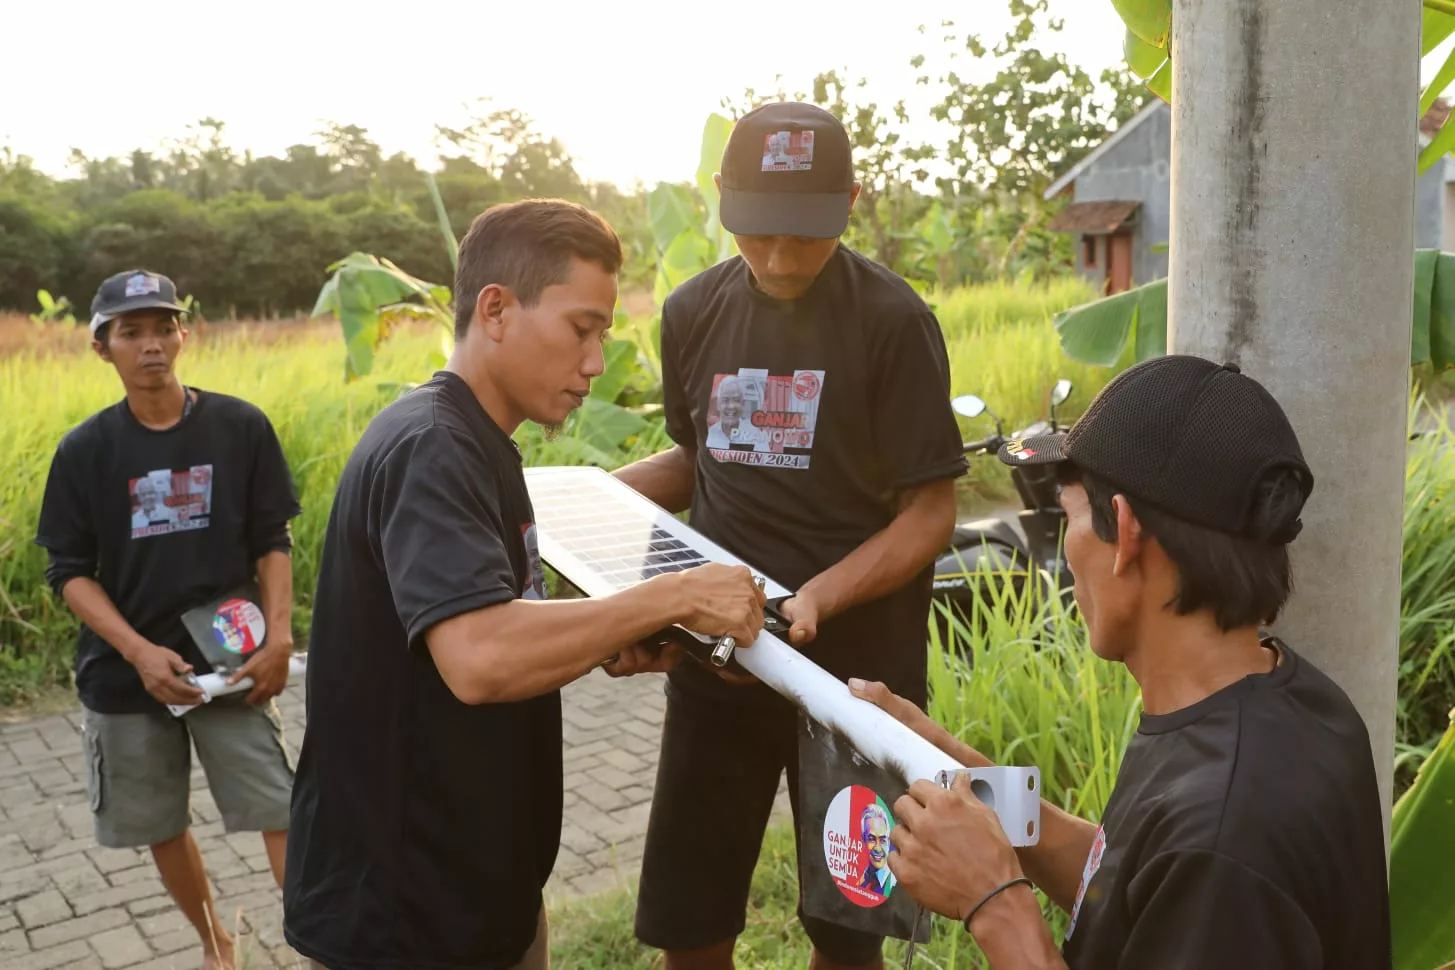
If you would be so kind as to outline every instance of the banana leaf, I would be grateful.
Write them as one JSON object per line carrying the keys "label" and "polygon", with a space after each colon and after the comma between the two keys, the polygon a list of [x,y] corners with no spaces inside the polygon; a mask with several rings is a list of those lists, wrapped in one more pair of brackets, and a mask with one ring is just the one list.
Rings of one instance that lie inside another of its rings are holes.
{"label": "banana leaf", "polygon": [[1422,765],[1414,783],[1397,802],[1392,812],[1389,877],[1394,970],[1433,970],[1455,962],[1455,856],[1455,715],[1450,725],[1430,757]]}
{"label": "banana leaf", "polygon": [[[1092,365],[1110,367],[1120,360],[1129,340],[1134,340],[1136,361],[1167,353],[1167,279],[1162,279],[1061,312],[1053,320],[1064,352],[1073,359]],[[1415,251],[1415,287],[1411,342],[1411,366],[1430,362],[1437,371],[1455,366],[1455,254],[1432,250]]]}

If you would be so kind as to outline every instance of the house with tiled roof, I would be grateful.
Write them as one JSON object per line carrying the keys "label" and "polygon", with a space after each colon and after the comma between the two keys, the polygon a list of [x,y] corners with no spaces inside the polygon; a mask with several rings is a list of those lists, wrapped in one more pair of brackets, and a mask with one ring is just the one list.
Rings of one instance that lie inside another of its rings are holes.
{"label": "house with tiled roof", "polygon": [[[1077,272],[1112,294],[1168,275],[1167,244],[1170,232],[1171,108],[1156,99],[1061,176],[1043,194],[1047,201],[1065,196],[1069,202],[1051,219],[1050,230],[1076,235]],[[1415,247],[1455,250],[1455,160],[1447,155],[1418,178],[1416,188]],[[1451,112],[1451,104],[1439,99],[1419,121],[1419,148],[1427,146]]]}

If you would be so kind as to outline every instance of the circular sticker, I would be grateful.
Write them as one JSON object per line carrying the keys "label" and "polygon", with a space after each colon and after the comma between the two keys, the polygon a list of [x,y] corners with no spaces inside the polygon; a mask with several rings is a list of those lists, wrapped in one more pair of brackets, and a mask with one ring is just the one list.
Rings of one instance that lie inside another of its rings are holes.
{"label": "circular sticker", "polygon": [[824,822],[823,846],[829,872],[841,893],[855,905],[871,909],[880,905],[893,893],[895,879],[888,866],[888,855],[891,849],[890,835],[895,822],[884,801],[870,788],[854,785],[842,789],[831,801]]}
{"label": "circular sticker", "polygon": [[222,647],[233,653],[245,656],[258,648],[264,639],[266,627],[262,611],[249,600],[235,598],[223,602],[215,612],[212,626],[214,634]]}
{"label": "circular sticker", "polygon": [[810,371],[801,371],[795,376],[793,384],[795,395],[799,400],[806,401],[811,400],[817,396],[820,389],[820,384],[817,375]]}

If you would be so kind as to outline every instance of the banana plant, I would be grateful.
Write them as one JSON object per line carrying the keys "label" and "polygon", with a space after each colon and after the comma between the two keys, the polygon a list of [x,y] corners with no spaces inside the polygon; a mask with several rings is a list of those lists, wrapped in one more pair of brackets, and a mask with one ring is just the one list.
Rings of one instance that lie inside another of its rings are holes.
{"label": "banana plant", "polygon": [[[1149,91],[1167,103],[1172,101],[1171,37],[1173,20],[1173,0],[1110,0],[1125,26],[1124,53],[1129,69],[1138,77],[1143,79]],[[1455,0],[1422,0],[1421,57],[1426,56],[1455,32]],[[1455,125],[1447,120],[1418,157],[1418,171],[1422,174],[1438,160],[1455,149]],[[1443,65],[1422,92],[1419,104],[1419,114],[1422,118],[1437,98],[1455,79],[1455,50],[1451,51]]]}
{"label": "banana plant", "polygon": [[[1133,345],[1136,362],[1166,353],[1168,314],[1166,278],[1063,311],[1052,318],[1063,350],[1071,358],[1093,365],[1111,367],[1120,362],[1129,342]],[[1429,363],[1438,371],[1455,366],[1455,254],[1432,250],[1415,251],[1415,288],[1411,340],[1411,366]]]}
{"label": "banana plant", "polygon": [[1391,821],[1389,872],[1392,940],[1395,970],[1435,970],[1455,966],[1455,919],[1451,918],[1452,901],[1455,897],[1455,773],[1455,710],[1450,725],[1430,757],[1422,764],[1415,781],[1394,806]]}

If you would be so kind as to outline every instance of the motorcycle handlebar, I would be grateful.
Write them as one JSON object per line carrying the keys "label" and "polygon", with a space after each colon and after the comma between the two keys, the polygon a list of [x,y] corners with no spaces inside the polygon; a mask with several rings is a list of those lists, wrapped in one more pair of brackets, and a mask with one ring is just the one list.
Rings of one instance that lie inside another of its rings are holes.
{"label": "motorcycle handlebar", "polygon": [[984,450],[992,452],[998,451],[1003,441],[1000,435],[993,435],[979,441],[967,442],[963,443],[963,454],[970,454]]}

